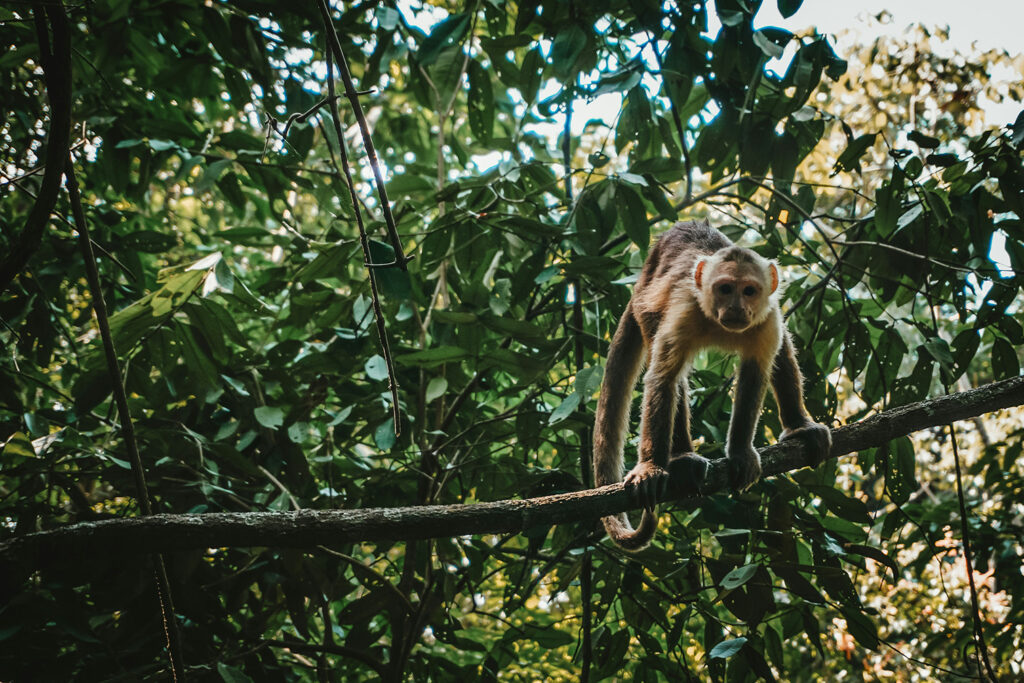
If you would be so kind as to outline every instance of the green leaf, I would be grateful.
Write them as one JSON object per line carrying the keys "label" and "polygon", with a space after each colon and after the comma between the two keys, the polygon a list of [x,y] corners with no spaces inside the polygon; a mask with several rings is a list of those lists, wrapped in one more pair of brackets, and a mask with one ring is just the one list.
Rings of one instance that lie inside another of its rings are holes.
{"label": "green leaf", "polygon": [[562,401],[562,402],[551,414],[548,421],[549,424],[553,425],[564,420],[574,413],[580,404],[580,395],[575,391]]}
{"label": "green leaf", "polygon": [[468,118],[472,133],[479,138],[481,143],[486,144],[490,143],[494,127],[495,105],[489,72],[475,60],[470,60],[467,72],[469,87],[467,94]]}
{"label": "green leaf", "polygon": [[623,183],[617,183],[615,195],[618,205],[618,210],[625,232],[635,244],[643,250],[647,249],[650,244],[650,226],[647,215],[646,207],[639,193],[630,185]]}
{"label": "green leaf", "polygon": [[333,245],[327,249],[316,255],[314,259],[303,266],[296,275],[296,281],[303,284],[307,284],[317,280],[341,277],[345,272],[347,262],[352,254],[351,245]]}
{"label": "green leaf", "polygon": [[440,55],[431,66],[430,71],[431,77],[437,92],[438,101],[435,106],[444,106],[452,100],[461,83],[465,61],[465,55],[460,47],[456,46],[443,50]]}
{"label": "green leaf", "polygon": [[961,159],[956,154],[948,153],[943,153],[939,154],[930,154],[925,158],[926,163],[942,167],[951,167],[958,163]]}
{"label": "green leaf", "polygon": [[240,668],[228,665],[222,662],[217,662],[217,671],[224,683],[252,683],[252,679]]}
{"label": "green leaf", "polygon": [[922,203],[918,202],[913,205],[902,214],[897,221],[896,228],[898,231],[903,229],[915,221],[924,211],[924,207]]}
{"label": "green leaf", "polygon": [[626,92],[639,84],[644,72],[642,62],[638,60],[632,60],[625,67],[600,78],[593,93],[593,97],[612,92]]}
{"label": "green leaf", "polygon": [[162,253],[176,246],[178,242],[176,235],[149,230],[143,230],[130,233],[121,237],[119,241],[120,248],[131,249],[148,253]]}
{"label": "green leaf", "polygon": [[545,64],[543,57],[538,46],[527,52],[523,60],[520,73],[520,90],[523,97],[527,103],[532,105],[535,101],[538,93]]}
{"label": "green leaf", "polygon": [[771,169],[772,175],[779,187],[786,192],[790,192],[790,186],[800,161],[798,154],[798,147],[795,139],[790,133],[786,132],[772,140],[771,148]]}
{"label": "green leaf", "polygon": [[408,300],[411,296],[411,282],[409,272],[396,265],[385,265],[395,263],[395,252],[390,244],[371,239],[369,240],[370,256],[375,265],[374,274],[381,292],[384,296],[398,300]]}
{"label": "green leaf", "polygon": [[882,550],[876,547],[852,543],[844,544],[844,549],[848,552],[853,553],[870,558],[892,570],[894,576],[898,577],[900,571],[896,562]]}
{"label": "green leaf", "polygon": [[947,372],[951,372],[954,360],[948,344],[945,340],[937,337],[934,337],[927,340],[921,347]]}
{"label": "green leaf", "polygon": [[880,448],[880,452],[887,454],[885,476],[885,488],[894,503],[899,505],[904,503],[920,488],[915,476],[916,462],[913,444],[908,437],[901,437],[890,441],[887,445]]}
{"label": "green leaf", "polygon": [[887,183],[876,190],[875,195],[876,204],[875,215],[875,224],[881,236],[887,237],[895,230],[900,209],[900,201],[897,192],[892,188],[891,184]]}
{"label": "green leaf", "polygon": [[786,587],[796,595],[809,602],[822,605],[826,604],[827,600],[813,584],[798,571],[791,567],[783,567],[773,567],[774,572],[784,580]]}
{"label": "green leaf", "polygon": [[461,348],[452,346],[440,346],[434,348],[395,356],[394,361],[399,364],[426,367],[432,367],[441,364],[461,360],[469,356],[468,352]]}
{"label": "green leaf", "polygon": [[268,406],[259,406],[254,411],[254,416],[259,424],[269,429],[275,429],[282,426],[285,414],[284,410],[278,407]]}
{"label": "green leaf", "polygon": [[966,371],[970,363],[974,358],[980,345],[981,338],[977,330],[971,329],[961,331],[950,343],[950,348],[953,358],[953,375],[952,379],[956,380]]}
{"label": "green leaf", "polygon": [[785,45],[792,36],[792,34],[777,28],[772,28],[755,31],[752,36],[754,44],[768,57],[777,59],[783,56],[785,49]]}
{"label": "green leaf", "polygon": [[5,469],[14,466],[21,460],[27,458],[34,458],[36,454],[31,441],[28,436],[21,432],[14,432],[5,442],[0,452],[3,456],[0,460],[0,469]]}
{"label": "green leaf", "polygon": [[907,161],[904,167],[904,171],[907,176],[912,179],[919,177],[923,169],[923,164],[920,158],[914,156]]}
{"label": "green leaf", "polygon": [[576,637],[572,634],[566,631],[557,628],[555,624],[532,624],[527,622],[522,625],[522,635],[542,648],[552,649],[564,647],[576,643]]}
{"label": "green leaf", "polygon": [[467,13],[458,13],[450,16],[433,27],[427,37],[423,40],[417,53],[417,58],[422,65],[427,66],[434,64],[444,49],[461,41],[468,32],[471,22],[471,16]]}
{"label": "green leaf", "polygon": [[860,171],[860,159],[875,142],[877,135],[876,133],[862,135],[850,141],[847,147],[837,160],[834,166],[832,175],[842,172]]}
{"label": "green leaf", "polygon": [[936,138],[923,134],[917,131],[911,131],[908,135],[908,139],[922,148],[929,149],[937,148],[941,142]]}
{"label": "green leaf", "polygon": [[216,182],[217,186],[235,209],[240,212],[244,211],[247,203],[247,199],[241,187],[236,173],[230,172],[220,177]]}
{"label": "green leaf", "polygon": [[574,390],[582,395],[587,402],[596,393],[600,386],[603,376],[604,368],[601,366],[591,366],[581,369],[577,374],[574,384]]}
{"label": "green leaf", "polygon": [[831,486],[808,485],[807,489],[821,498],[826,507],[837,516],[853,523],[870,526],[871,522],[871,517],[865,503],[859,499],[848,496],[841,491]]}
{"label": "green leaf", "polygon": [[778,9],[783,18],[788,18],[794,15],[799,9],[802,4],[803,0],[777,0]]}
{"label": "green leaf", "polygon": [[583,51],[587,45],[587,36],[576,24],[567,28],[562,28],[557,32],[551,48],[550,59],[555,76],[563,81],[569,81],[577,71],[577,63]]}
{"label": "green leaf", "polygon": [[855,380],[866,366],[873,350],[870,335],[865,325],[859,322],[854,322],[848,327],[843,348],[843,364],[850,379]]}
{"label": "green leaf", "polygon": [[1020,369],[1019,362],[1015,348],[1005,339],[1001,337],[996,337],[993,342],[992,349],[992,368],[996,377],[1009,377],[1018,376]]}
{"label": "green leaf", "polygon": [[381,381],[388,378],[388,372],[385,360],[381,355],[373,355],[365,364],[365,372],[370,379],[377,381]]}
{"label": "green leaf", "polygon": [[[204,348],[200,347],[193,333],[193,325],[185,324],[178,324],[176,331],[176,336],[180,343],[180,349],[183,362],[189,370],[188,379],[192,383],[187,390],[192,393],[199,393],[219,384],[219,375],[215,366]],[[218,337],[217,341],[221,341]]]}
{"label": "green leaf", "polygon": [[876,625],[869,617],[853,607],[843,606],[841,611],[847,622],[847,629],[854,638],[861,646],[871,650],[878,650],[879,640]]}
{"label": "green leaf", "polygon": [[1022,142],[1024,142],[1024,110],[1022,110],[1016,118],[1011,130],[1011,141],[1014,146],[1020,147]]}
{"label": "green leaf", "polygon": [[719,18],[723,25],[731,27],[739,26],[745,20],[745,16],[744,12],[721,9],[722,5],[720,3],[716,3],[716,8]]}
{"label": "green leaf", "polygon": [[378,6],[374,11],[375,16],[381,29],[385,31],[393,31],[398,25],[400,19],[400,15],[398,11],[389,7]]}
{"label": "green leaf", "polygon": [[180,150],[180,146],[177,142],[169,140],[150,139],[148,142],[149,147],[154,151],[159,152],[171,150]]}
{"label": "green leaf", "polygon": [[738,638],[726,640],[720,642],[714,646],[708,655],[711,660],[717,658],[726,659],[738,653],[748,641],[745,637],[738,637]]}
{"label": "green leaf", "polygon": [[394,418],[391,417],[377,427],[374,433],[374,442],[381,451],[390,451],[397,441],[397,437],[395,433],[394,424]]}
{"label": "green leaf", "polygon": [[288,427],[287,432],[288,437],[291,442],[297,444],[301,444],[310,433],[309,424],[305,422],[295,422]]}
{"label": "green leaf", "polygon": [[440,377],[435,377],[430,380],[425,392],[425,400],[428,404],[432,402],[443,395],[447,389],[448,385],[447,379]]}
{"label": "green leaf", "polygon": [[720,585],[727,590],[732,590],[741,586],[751,579],[757,571],[760,565],[756,564],[749,564],[732,570],[720,580]]}

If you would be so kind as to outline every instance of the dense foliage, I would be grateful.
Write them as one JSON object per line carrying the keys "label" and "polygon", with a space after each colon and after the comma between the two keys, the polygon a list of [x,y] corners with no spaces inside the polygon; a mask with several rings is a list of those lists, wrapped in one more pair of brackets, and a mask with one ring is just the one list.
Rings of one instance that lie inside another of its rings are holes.
{"label": "dense foliage", "polygon": [[[327,39],[316,3],[95,1],[67,6],[72,51],[71,146],[154,510],[171,513],[402,506],[526,497],[589,486],[588,433],[610,334],[653,236],[677,219],[708,218],[735,239],[780,262],[789,284],[784,300],[806,378],[809,410],[824,422],[854,421],[880,409],[1020,374],[1024,127],[980,130],[976,94],[1020,98],[1019,86],[999,90],[982,67],[882,42],[844,61],[824,36],[754,26],[760,0],[561,2],[345,3],[332,17],[380,158],[399,240],[390,240],[368,157],[348,99],[329,106]],[[711,497],[698,512],[666,511],[656,545],[634,558],[612,549],[591,524],[537,529],[527,535],[293,549],[235,548],[166,555],[186,666],[193,678],[229,681],[528,679],[822,680],[890,674],[901,680],[980,675],[966,571],[977,571],[987,657],[1006,681],[1021,674],[1024,624],[1023,424],[1019,413],[893,442],[886,447],[761,483],[745,495]],[[0,297],[0,539],[80,521],[138,514],[137,491],[97,329],[69,197],[63,191],[38,247]],[[4,588],[0,611],[0,678],[7,680],[154,680],[169,675],[159,608],[146,559],[76,556]],[[1,8],[0,257],[14,253],[40,189],[53,101],[42,72],[34,3]],[[729,416],[731,361],[711,353],[692,370],[693,423],[704,455],[720,455]],[[974,566],[965,567],[952,445],[958,445]],[[396,383],[394,394],[375,316],[372,274]],[[769,400],[761,443],[773,442],[780,428]],[[343,157],[355,175],[355,205],[346,185]],[[799,11],[800,0],[777,0],[783,16]],[[370,240],[361,244],[357,208]]]}

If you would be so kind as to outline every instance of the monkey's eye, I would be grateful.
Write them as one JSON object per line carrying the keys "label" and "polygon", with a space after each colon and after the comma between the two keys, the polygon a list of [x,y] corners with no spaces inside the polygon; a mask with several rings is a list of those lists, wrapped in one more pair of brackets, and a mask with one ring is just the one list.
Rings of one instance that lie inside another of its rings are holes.
{"label": "monkey's eye", "polygon": [[718,287],[719,292],[724,295],[731,295],[733,291],[733,286],[730,284],[723,284]]}
{"label": "monkey's eye", "polygon": [[754,296],[756,293],[756,289],[753,285],[749,285],[743,289],[743,295],[748,296]]}

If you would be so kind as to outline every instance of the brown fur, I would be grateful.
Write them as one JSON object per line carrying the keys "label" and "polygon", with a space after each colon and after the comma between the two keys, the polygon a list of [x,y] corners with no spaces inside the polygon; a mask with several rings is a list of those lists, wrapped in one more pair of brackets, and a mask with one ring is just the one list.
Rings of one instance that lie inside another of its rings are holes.
{"label": "brown fur", "polygon": [[706,470],[706,461],[692,453],[687,400],[687,371],[694,355],[703,348],[714,347],[738,354],[741,362],[726,448],[737,488],[746,488],[760,477],[760,460],[751,443],[770,378],[786,431],[781,437],[810,436],[824,456],[831,444],[828,428],[812,422],[803,404],[802,377],[776,301],[778,277],[775,265],[749,250],[733,245],[723,234],[704,223],[676,223],[651,249],[611,343],[597,409],[594,439],[594,466],[596,485],[603,486],[623,480],[623,446],[628,427],[631,393],[645,358],[648,368],[645,374],[638,463],[624,479],[645,509],[640,526],[634,531],[624,513],[604,518],[605,528],[615,543],[629,551],[645,548],[656,530],[655,503],[666,493],[670,458],[692,460],[691,472]]}

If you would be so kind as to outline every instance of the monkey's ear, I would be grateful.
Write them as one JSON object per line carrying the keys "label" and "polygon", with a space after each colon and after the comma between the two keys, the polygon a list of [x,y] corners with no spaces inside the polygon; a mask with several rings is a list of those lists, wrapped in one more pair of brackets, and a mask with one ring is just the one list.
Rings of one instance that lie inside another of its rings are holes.
{"label": "monkey's ear", "polygon": [[769,262],[769,267],[768,267],[770,279],[770,293],[774,293],[778,289],[779,283],[779,276],[776,264],[773,262]]}
{"label": "monkey's ear", "polygon": [[707,262],[707,259],[701,259],[697,261],[694,271],[694,280],[696,285],[698,289],[702,289],[702,276],[704,268]]}

